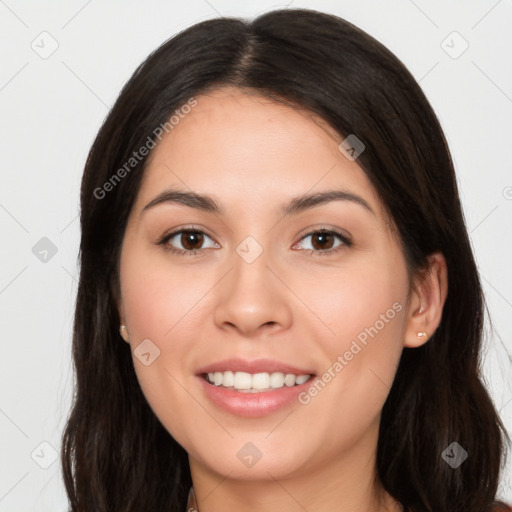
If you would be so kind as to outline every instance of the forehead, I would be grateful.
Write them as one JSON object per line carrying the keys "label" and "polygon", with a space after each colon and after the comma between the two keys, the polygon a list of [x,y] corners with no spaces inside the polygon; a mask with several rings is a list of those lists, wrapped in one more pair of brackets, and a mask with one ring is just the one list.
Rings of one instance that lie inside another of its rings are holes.
{"label": "forehead", "polygon": [[303,156],[312,153],[306,149],[313,146],[317,149],[321,146],[324,151],[332,151],[339,141],[340,137],[327,123],[311,112],[284,104],[255,93],[229,87],[215,90],[195,98],[197,103],[188,114],[184,115],[155,151],[155,155],[159,153],[158,149],[171,149],[182,157],[180,146],[194,145],[195,151],[191,157],[199,157],[213,148],[221,150],[226,157],[251,156],[258,158],[266,157],[275,159],[286,156]]}
{"label": "forehead", "polygon": [[346,158],[338,148],[343,138],[326,122],[311,112],[284,104],[254,93],[232,88],[223,88],[195,97],[196,105],[180,116],[179,120],[151,152],[139,196],[140,202],[146,201],[166,187],[173,186],[216,195],[227,203],[240,202],[242,193],[246,205],[253,201],[256,208],[258,202],[282,202],[288,197],[324,189],[341,188],[363,195],[376,211],[382,208],[373,186],[357,163]]}

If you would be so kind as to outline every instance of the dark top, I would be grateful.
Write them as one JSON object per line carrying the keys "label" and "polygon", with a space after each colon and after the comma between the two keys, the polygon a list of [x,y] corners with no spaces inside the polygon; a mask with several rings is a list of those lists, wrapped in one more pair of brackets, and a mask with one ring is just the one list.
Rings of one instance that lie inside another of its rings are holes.
{"label": "dark top", "polygon": [[[199,512],[198,505],[197,507],[197,502],[194,490],[192,485],[189,491],[187,505],[185,512]],[[500,502],[496,502],[493,509],[493,512],[512,512],[512,507]]]}

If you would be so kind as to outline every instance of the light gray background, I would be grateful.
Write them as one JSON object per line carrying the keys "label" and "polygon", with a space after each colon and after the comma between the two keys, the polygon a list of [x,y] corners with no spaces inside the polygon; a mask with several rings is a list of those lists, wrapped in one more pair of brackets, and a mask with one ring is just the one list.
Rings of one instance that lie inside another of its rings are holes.
{"label": "light gray background", "polygon": [[[69,410],[73,383],[70,352],[72,319],[77,281],[77,255],[79,240],[78,203],[80,181],[86,155],[103,119],[135,67],[155,48],[178,31],[197,22],[221,15],[249,17],[287,4],[268,1],[238,2],[231,0],[189,0],[185,2],[85,1],[28,2],[0,0],[0,160],[1,164],[0,213],[1,238],[0,299],[2,322],[0,409],[0,511],[63,511],[67,509],[58,456],[63,426]],[[512,429],[512,395],[510,356],[512,349],[512,172],[512,69],[511,48],[512,4],[511,0],[453,1],[394,0],[390,1],[294,1],[289,6],[312,8],[342,16],[380,40],[401,59],[419,81],[441,121],[454,157],[467,223],[481,273],[494,330],[488,324],[489,342],[484,370],[494,399],[510,433]],[[501,496],[512,503],[511,462],[503,476]],[[46,236],[58,251],[53,255],[47,241],[38,242]]]}

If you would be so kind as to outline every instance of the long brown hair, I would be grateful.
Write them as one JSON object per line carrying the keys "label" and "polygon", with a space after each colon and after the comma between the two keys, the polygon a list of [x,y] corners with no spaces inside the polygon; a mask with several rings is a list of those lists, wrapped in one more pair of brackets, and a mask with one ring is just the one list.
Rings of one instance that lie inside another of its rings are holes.
{"label": "long brown hair", "polygon": [[[120,340],[116,299],[119,289],[118,260],[126,223],[141,182],[148,157],[141,158],[120,180],[112,179],[140,147],[155,139],[155,130],[192,97],[227,84],[249,89],[290,105],[305,108],[325,119],[343,138],[354,133],[366,146],[358,160],[396,225],[410,272],[422,270],[429,254],[440,250],[446,258],[450,285],[441,324],[430,340],[420,348],[404,350],[394,382],[383,409],[377,451],[377,474],[384,488],[411,512],[487,512],[496,495],[506,433],[480,377],[480,357],[484,306],[481,286],[461,208],[452,161],[440,124],[420,87],[399,60],[379,42],[343,19],[311,10],[293,9],[267,12],[251,22],[233,18],[220,18],[198,23],[165,42],[138,67],[124,88],[101,128],[88,155],[81,188],[81,218],[80,273],[73,334],[73,355],[76,377],[74,401],[62,440],[62,467],[72,512],[155,511],[183,512],[191,479],[186,452],[160,424],[143,395],[135,374],[129,346]],[[470,454],[466,461],[455,470],[444,461],[441,454],[454,440]]]}

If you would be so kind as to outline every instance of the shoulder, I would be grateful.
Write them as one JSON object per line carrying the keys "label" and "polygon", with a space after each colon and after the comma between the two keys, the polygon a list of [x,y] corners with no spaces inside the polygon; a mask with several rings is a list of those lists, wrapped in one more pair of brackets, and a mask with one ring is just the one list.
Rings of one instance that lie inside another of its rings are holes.
{"label": "shoulder", "polygon": [[512,507],[502,502],[494,502],[492,510],[492,512],[512,512]]}

